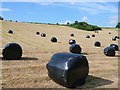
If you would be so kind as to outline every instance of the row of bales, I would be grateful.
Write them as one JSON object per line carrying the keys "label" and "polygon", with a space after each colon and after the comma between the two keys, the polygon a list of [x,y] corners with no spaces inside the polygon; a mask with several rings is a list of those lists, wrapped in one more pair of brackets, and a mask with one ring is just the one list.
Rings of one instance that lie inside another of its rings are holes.
{"label": "row of bales", "polygon": [[[72,44],[76,44],[76,40],[72,39],[70,39],[69,42],[70,46]],[[41,35],[41,37],[46,37],[46,34],[44,33],[36,32],[36,35]],[[94,46],[100,47],[101,45],[102,44],[98,41],[97,40],[94,44]],[[51,37],[50,41],[53,42],[57,42],[57,38],[55,37]],[[8,33],[13,34],[14,33],[13,30],[10,29],[8,32]],[[115,40],[111,39],[114,41],[117,39],[119,39],[119,36],[114,36]],[[72,37],[76,36],[74,34],[70,34],[71,38]],[[86,38],[90,38],[90,35],[87,35]],[[94,33],[93,35],[92,33],[91,37],[95,37]],[[74,45],[74,47],[78,47],[78,45]],[[104,53],[106,56],[105,51],[108,49],[105,49],[104,52]],[[71,51],[75,51],[73,50],[69,49]],[[111,32],[108,33],[111,34]],[[77,50],[78,49],[74,50],[77,51]],[[114,45],[116,46],[115,43]],[[96,33],[96,32],[95,31],[95,33]],[[98,32],[97,31],[97,33],[98,33]],[[110,46],[111,46],[111,45],[110,44]],[[78,50],[79,52],[79,49]]]}
{"label": "row of bales", "polygon": [[[46,37],[46,34],[45,33],[41,33],[37,31],[36,34],[37,35],[41,35],[41,37]],[[119,36],[116,36],[112,37],[112,40],[115,41],[119,39],[120,39],[120,37]],[[86,38],[95,37],[95,34],[93,34],[90,36],[91,35],[86,35]],[[8,32],[8,33],[13,34],[14,33],[13,30],[10,29]],[[70,34],[71,38],[72,37],[76,36],[74,34]],[[95,33],[97,32],[98,34],[98,31],[95,31]],[[111,34],[111,32],[108,33]],[[57,41],[56,39],[55,41]],[[55,38],[55,37],[54,36],[54,38]]]}
{"label": "row of bales", "polygon": [[[75,39],[71,39],[67,42],[70,44],[69,48],[69,52],[66,52],[56,53],[51,57],[50,61],[46,64],[46,68],[48,72],[48,76],[55,82],[65,87],[71,88],[75,88],[79,85],[77,84],[81,85],[85,84],[86,79],[89,73],[89,64],[87,58],[82,53],[81,55],[82,50],[81,46],[78,44],[77,44]],[[9,43],[3,48],[2,53],[4,59],[8,60],[12,60],[21,59],[22,55],[22,48],[19,44],[15,43]],[[116,44],[110,44],[109,46],[105,47],[103,51],[104,55],[109,56],[115,56],[116,52],[117,51],[119,50],[119,46]],[[94,41],[94,46],[97,47],[101,47],[101,43],[100,41],[96,41],[95,43]],[[46,37],[46,34],[44,33],[36,32],[36,35],[41,35],[41,37]],[[49,40],[51,40],[51,42],[57,42],[57,37],[53,37]],[[76,36],[74,34],[70,34],[71,38],[72,37]],[[87,35],[86,38],[90,38],[90,35]],[[95,35],[92,35],[92,37],[95,37]],[[118,37],[117,35],[117,39],[119,39]]]}

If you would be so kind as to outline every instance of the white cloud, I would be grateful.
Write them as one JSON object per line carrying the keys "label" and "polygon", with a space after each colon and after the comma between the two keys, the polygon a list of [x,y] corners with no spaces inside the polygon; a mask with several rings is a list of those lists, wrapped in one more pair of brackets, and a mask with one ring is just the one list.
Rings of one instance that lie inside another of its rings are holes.
{"label": "white cloud", "polygon": [[95,2],[97,1],[93,2],[79,2],[78,0],[78,2],[75,0],[66,0],[69,2],[63,1],[65,2],[61,1],[59,2],[53,1],[55,2],[50,1],[46,2],[45,1],[43,2],[34,2],[34,3],[42,5],[52,5],[64,7],[71,8],[78,10],[82,12],[85,12],[90,14],[94,14],[109,13],[116,13],[114,14],[118,13],[118,5],[117,7],[118,3],[115,4],[117,5],[113,4],[115,5],[105,2],[103,2],[105,0],[101,0],[102,2]]}
{"label": "white cloud", "polygon": [[117,14],[118,12],[118,5],[117,7],[118,3],[115,4],[117,5],[106,2],[78,2],[75,0],[71,1],[73,0],[70,1],[68,0],[68,2],[64,1],[66,2],[61,2],[63,1],[59,2],[55,3],[57,2],[36,2],[37,4],[44,5],[53,5],[60,6],[64,7],[71,8],[78,10],[82,12],[85,12],[91,14],[95,14],[108,13],[112,13]]}
{"label": "white cloud", "polygon": [[90,14],[94,14],[107,13],[117,13],[118,11],[117,3],[116,6],[109,3],[109,4],[104,2],[98,3],[100,2],[93,2],[85,3],[87,2],[83,2],[81,3],[76,3],[68,5],[70,7],[78,9],[81,11],[83,11]]}
{"label": "white cloud", "polygon": [[7,8],[0,8],[1,13],[3,11],[11,11],[11,9]]}
{"label": "white cloud", "polygon": [[109,24],[113,25],[118,23],[118,16],[112,16],[114,17],[110,17]]}
{"label": "white cloud", "polygon": [[82,16],[81,21],[86,21],[84,22],[88,21],[88,17],[83,17]]}

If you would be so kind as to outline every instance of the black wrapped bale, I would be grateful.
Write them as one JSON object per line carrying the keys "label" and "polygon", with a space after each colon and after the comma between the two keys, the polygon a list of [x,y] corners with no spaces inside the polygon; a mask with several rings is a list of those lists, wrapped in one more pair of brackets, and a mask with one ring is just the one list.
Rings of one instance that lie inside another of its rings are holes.
{"label": "black wrapped bale", "polygon": [[117,52],[119,49],[119,48],[117,44],[110,44],[110,47],[113,47]]}
{"label": "black wrapped bale", "polygon": [[92,36],[93,37],[95,37],[94,33]]}
{"label": "black wrapped bale", "polygon": [[16,60],[21,58],[22,54],[22,49],[20,45],[16,43],[10,43],[6,45],[3,49],[2,54],[4,59],[9,60]]}
{"label": "black wrapped bale", "polygon": [[9,30],[8,33],[13,34],[13,31],[11,30]]}
{"label": "black wrapped bale", "polygon": [[36,32],[36,35],[39,35],[40,33],[41,32]]}
{"label": "black wrapped bale", "polygon": [[72,37],[74,37],[74,34],[71,34]]}
{"label": "black wrapped bale", "polygon": [[89,34],[88,36],[87,34],[86,38],[90,38]]}
{"label": "black wrapped bale", "polygon": [[77,44],[73,44],[69,47],[69,51],[72,53],[80,54],[82,50],[82,48]]}
{"label": "black wrapped bale", "polygon": [[76,42],[74,39],[70,39],[69,42],[70,45],[73,44],[77,43]]}
{"label": "black wrapped bale", "polygon": [[42,32],[41,37],[46,37],[46,35],[47,34],[43,33]]}
{"label": "black wrapped bale", "polygon": [[115,56],[115,49],[112,47],[106,47],[104,50],[104,54],[107,56]]}
{"label": "black wrapped bale", "polygon": [[54,54],[51,58],[51,60],[47,63],[46,67],[48,71],[48,76],[55,82],[65,87],[71,88],[75,88],[78,84],[79,86],[85,84],[86,77],[88,76],[89,71],[89,67],[88,62],[85,56],[79,54],[67,53],[56,53],[58,54]]}
{"label": "black wrapped bale", "polygon": [[99,47],[101,46],[101,43],[98,41],[97,40],[94,44],[94,46]]}
{"label": "black wrapped bale", "polygon": [[118,36],[115,36],[116,40]]}
{"label": "black wrapped bale", "polygon": [[118,37],[117,35],[117,39],[120,39],[119,35]]}
{"label": "black wrapped bale", "polygon": [[116,39],[119,39],[119,36],[115,36]]}
{"label": "black wrapped bale", "polygon": [[115,41],[116,41],[116,37],[113,37],[112,40]]}
{"label": "black wrapped bale", "polygon": [[97,29],[96,31],[95,29],[95,33],[98,33]]}
{"label": "black wrapped bale", "polygon": [[52,37],[51,40],[51,42],[57,42],[57,38],[56,37]]}

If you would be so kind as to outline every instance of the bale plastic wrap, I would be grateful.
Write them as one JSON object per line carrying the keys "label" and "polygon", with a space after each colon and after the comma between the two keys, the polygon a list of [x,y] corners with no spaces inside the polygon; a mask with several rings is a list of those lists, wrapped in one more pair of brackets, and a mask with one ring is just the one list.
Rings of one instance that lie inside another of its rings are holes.
{"label": "bale plastic wrap", "polygon": [[57,42],[57,38],[56,37],[52,37],[51,40],[51,42]]}
{"label": "bale plastic wrap", "polygon": [[6,45],[3,49],[2,54],[4,59],[10,60],[14,59],[12,60],[20,59],[22,55],[22,49],[20,45],[16,43],[10,43]]}
{"label": "bale plastic wrap", "polygon": [[83,49],[79,46],[81,45],[76,44],[72,44],[69,48],[69,51],[72,53],[80,54],[82,50]]}
{"label": "bale plastic wrap", "polygon": [[70,39],[69,42],[70,46],[72,44],[76,44],[76,41],[74,39]]}
{"label": "bale plastic wrap", "polygon": [[86,78],[88,75],[89,71],[89,67],[88,62],[85,56],[79,54],[67,53],[56,53],[58,54],[54,54],[51,58],[51,59],[46,66],[46,67],[48,71],[48,75],[52,80],[61,85],[65,87],[73,88],[77,86],[78,85],[83,85],[85,82]]}
{"label": "bale plastic wrap", "polygon": [[115,49],[112,47],[106,47],[104,50],[104,54],[107,56],[115,56]]}
{"label": "bale plastic wrap", "polygon": [[117,52],[119,50],[119,46],[116,44],[110,44],[110,47],[113,47]]}

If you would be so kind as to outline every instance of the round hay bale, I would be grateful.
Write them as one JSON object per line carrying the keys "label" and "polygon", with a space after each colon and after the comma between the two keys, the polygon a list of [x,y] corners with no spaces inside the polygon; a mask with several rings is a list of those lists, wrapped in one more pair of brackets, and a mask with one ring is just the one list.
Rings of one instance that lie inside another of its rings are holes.
{"label": "round hay bale", "polygon": [[115,36],[116,39],[119,39],[119,36]]}
{"label": "round hay bale", "polygon": [[106,47],[104,50],[104,54],[107,56],[115,56],[115,49],[112,47]]}
{"label": "round hay bale", "polygon": [[57,42],[57,38],[56,37],[52,37],[51,40],[51,42]]}
{"label": "round hay bale", "polygon": [[115,36],[116,39],[118,36]]}
{"label": "round hay bale", "polygon": [[70,39],[69,42],[70,45],[73,44],[77,43],[76,42],[74,39]]}
{"label": "round hay bale", "polygon": [[117,44],[110,44],[110,47],[113,47],[117,52],[119,49],[119,48]]}
{"label": "round hay bale", "polygon": [[116,41],[116,37],[114,37],[113,36],[112,41]]}
{"label": "round hay bale", "polygon": [[22,49],[20,45],[16,43],[10,43],[8,44],[3,48],[2,53],[4,59],[9,60],[16,60],[21,58],[22,54]]}
{"label": "round hay bale", "polygon": [[8,33],[13,34],[13,31],[11,30],[9,30]]}
{"label": "round hay bale", "polygon": [[45,33],[41,33],[41,37],[46,37],[46,34]]}
{"label": "round hay bale", "polygon": [[94,44],[94,46],[99,47],[101,46],[101,43],[98,41],[97,40]]}
{"label": "round hay bale", "polygon": [[37,32],[36,31],[36,35],[39,35],[41,33]]}
{"label": "round hay bale", "polygon": [[118,37],[117,35],[117,39],[120,39],[119,35]]}
{"label": "round hay bale", "polygon": [[73,37],[74,37],[74,34],[69,35]]}
{"label": "round hay bale", "polygon": [[69,51],[72,53],[80,54],[82,50],[82,48],[77,44],[73,44],[69,47]]}
{"label": "round hay bale", "polygon": [[92,36],[93,37],[95,37],[94,33]]}
{"label": "round hay bale", "polygon": [[87,34],[86,38],[90,38],[89,34],[88,36]]}
{"label": "round hay bale", "polygon": [[96,31],[95,29],[95,33],[98,33],[97,29]]}
{"label": "round hay bale", "polygon": [[65,87],[72,88],[76,88],[78,85],[78,83],[80,87],[81,85],[85,84],[85,82],[89,72],[89,65],[88,61],[86,57],[80,54],[66,53],[62,52],[64,53],[57,53],[52,56],[50,60],[46,65],[47,71],[48,71],[48,75],[52,80],[58,84],[63,86]]}

